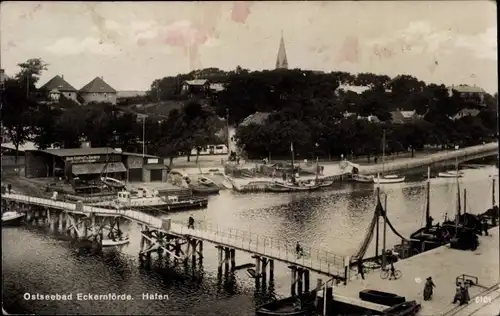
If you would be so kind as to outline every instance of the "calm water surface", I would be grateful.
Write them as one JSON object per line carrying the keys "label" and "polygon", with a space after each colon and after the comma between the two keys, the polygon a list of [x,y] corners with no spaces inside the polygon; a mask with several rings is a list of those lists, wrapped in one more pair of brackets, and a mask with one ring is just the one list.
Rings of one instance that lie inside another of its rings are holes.
{"label": "calm water surface", "polygon": [[[275,263],[275,278],[270,290],[256,290],[253,282],[244,270],[237,272],[234,282],[218,281],[216,248],[205,242],[203,265],[194,269],[190,266],[175,266],[154,259],[150,267],[141,266],[138,261],[139,243],[139,229],[134,223],[124,227],[132,238],[130,244],[117,251],[106,251],[101,257],[82,254],[67,241],[60,240],[38,229],[24,227],[2,229],[2,260],[3,306],[10,313],[67,314],[149,314],[202,316],[200,315],[255,315],[255,305],[263,302],[273,295],[284,296],[289,295],[290,279],[287,267],[283,264]],[[345,184],[333,191],[291,194],[241,194],[225,191],[211,199],[207,210],[177,213],[171,216],[175,220],[187,221],[189,214],[193,214],[195,219],[224,227],[249,231],[253,233],[282,239],[293,243],[298,240],[303,244],[342,255],[350,255],[355,251],[362,240],[373,214],[375,202],[373,185],[349,185]],[[387,195],[387,211],[392,223],[401,234],[408,235],[423,224],[425,203],[425,183],[421,181],[381,186],[381,192]],[[460,180],[462,189],[467,189],[467,211],[473,213],[483,212],[487,208],[491,207],[492,183],[490,175],[499,172],[494,168],[464,170],[466,176]],[[456,187],[454,179],[431,179],[431,211],[434,219],[441,221],[446,213],[453,217],[456,207]],[[27,292],[45,294],[83,293],[102,294],[108,293],[131,294],[133,301],[25,301],[22,295]],[[168,294],[170,299],[163,301],[142,300],[142,293],[155,293]],[[253,262],[248,254],[236,252],[236,265]],[[389,246],[399,243],[399,238],[389,231],[387,238]],[[367,255],[375,254],[373,241]],[[311,286],[318,276],[311,275]]]}

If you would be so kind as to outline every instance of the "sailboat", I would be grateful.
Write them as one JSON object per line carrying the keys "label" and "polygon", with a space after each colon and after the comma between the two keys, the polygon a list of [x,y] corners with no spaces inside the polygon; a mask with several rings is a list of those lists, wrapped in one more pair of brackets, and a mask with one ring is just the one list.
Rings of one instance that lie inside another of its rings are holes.
{"label": "sailboat", "polygon": [[433,224],[433,219],[430,214],[430,180],[431,178],[430,167],[428,167],[428,173],[426,187],[426,197],[425,226],[419,229],[410,235],[410,239],[412,251],[412,253],[419,253],[434,249],[445,244],[449,242],[449,235],[444,234],[439,224]]}
{"label": "sailboat", "polygon": [[384,129],[383,134],[383,146],[382,151],[383,149],[382,164],[383,164],[382,175],[382,177],[379,173],[375,179],[374,177],[374,181],[379,184],[385,184],[400,183],[405,181],[405,177],[404,176],[392,175],[384,175],[385,159],[386,138],[386,133]]}
{"label": "sailboat", "polygon": [[291,192],[310,191],[314,191],[326,186],[330,185],[332,183],[320,183],[318,180],[318,175],[316,176],[316,180],[307,180],[303,181],[297,180],[295,173],[294,160],[294,152],[293,143],[291,143],[290,148],[292,156],[292,172],[291,181],[287,182],[282,182],[276,181],[271,184],[267,186],[268,191],[273,192]]}
{"label": "sailboat", "polygon": [[488,227],[495,227],[498,225],[499,217],[499,212],[498,205],[496,205],[495,194],[495,176],[492,176],[492,207],[488,209],[483,213],[480,216],[481,218],[486,220],[488,224]]}

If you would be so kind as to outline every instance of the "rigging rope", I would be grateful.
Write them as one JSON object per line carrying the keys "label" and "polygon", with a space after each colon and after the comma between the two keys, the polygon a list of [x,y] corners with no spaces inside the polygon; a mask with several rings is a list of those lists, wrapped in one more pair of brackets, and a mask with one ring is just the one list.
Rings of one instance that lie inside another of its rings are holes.
{"label": "rigging rope", "polygon": [[380,202],[380,198],[379,200],[378,198],[377,205],[375,208],[374,214],[369,226],[366,232],[365,237],[361,242],[359,247],[358,248],[358,249],[352,257],[351,261],[357,261],[363,258],[366,253],[367,249],[373,238],[373,233],[374,235],[375,228],[381,209],[383,210],[382,206]]}

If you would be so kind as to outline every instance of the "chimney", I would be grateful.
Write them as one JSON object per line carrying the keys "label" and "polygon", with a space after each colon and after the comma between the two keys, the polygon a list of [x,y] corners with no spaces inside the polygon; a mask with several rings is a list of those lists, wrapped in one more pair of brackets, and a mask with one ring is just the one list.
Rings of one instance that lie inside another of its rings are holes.
{"label": "chimney", "polygon": [[64,75],[61,75],[61,78],[64,79]]}
{"label": "chimney", "polygon": [[100,79],[103,80],[103,76],[101,76]]}

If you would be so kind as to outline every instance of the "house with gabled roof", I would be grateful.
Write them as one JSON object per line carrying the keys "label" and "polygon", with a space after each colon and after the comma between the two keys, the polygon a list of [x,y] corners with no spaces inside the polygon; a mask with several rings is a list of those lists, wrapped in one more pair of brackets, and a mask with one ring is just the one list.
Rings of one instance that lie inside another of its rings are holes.
{"label": "house with gabled roof", "polygon": [[392,111],[390,112],[391,116],[391,123],[396,124],[402,124],[413,123],[421,119],[425,116],[417,114],[415,110],[410,111],[406,111],[399,109],[395,110],[397,111]]}
{"label": "house with gabled roof", "polygon": [[68,99],[75,101],[77,101],[77,90],[65,80],[63,75],[56,75],[41,87],[39,91],[45,94],[52,100],[57,101],[60,99],[61,95]]}
{"label": "house with gabled roof", "polygon": [[78,91],[80,95],[83,100],[85,105],[92,102],[101,103],[110,103],[115,105],[117,100],[117,91],[104,81],[102,77],[96,77],[86,85]]}
{"label": "house with gabled roof", "polygon": [[475,86],[471,86],[462,84],[460,85],[453,85],[450,87],[448,87],[448,91],[450,96],[452,95],[454,91],[458,93],[462,99],[469,101],[477,101],[478,105],[480,105],[484,106],[484,97],[486,93],[487,92],[483,89],[474,85]]}

